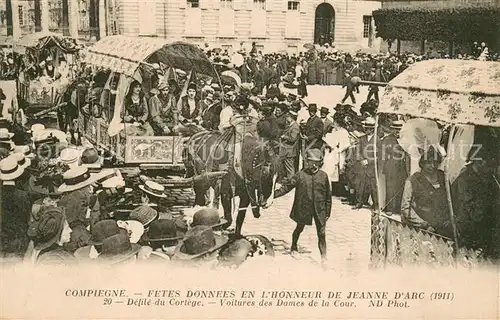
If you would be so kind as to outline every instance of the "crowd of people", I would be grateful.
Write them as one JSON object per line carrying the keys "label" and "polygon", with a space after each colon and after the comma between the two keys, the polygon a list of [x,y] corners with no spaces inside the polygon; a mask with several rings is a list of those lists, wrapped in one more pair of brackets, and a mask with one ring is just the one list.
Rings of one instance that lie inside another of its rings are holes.
{"label": "crowd of people", "polygon": [[[127,130],[127,134],[144,135],[192,134],[201,130],[221,131],[237,137],[240,133],[234,123],[236,117],[254,118],[256,135],[271,148],[281,161],[275,193],[277,198],[295,189],[295,198],[290,217],[297,224],[292,236],[291,252],[296,256],[300,236],[305,226],[315,223],[322,260],[327,258],[325,227],[331,213],[332,196],[340,197],[358,209],[368,206],[400,217],[404,224],[453,239],[454,230],[450,217],[444,177],[441,165],[446,153],[445,143],[421,151],[417,169],[411,166],[411,158],[400,144],[400,130],[410,117],[382,117],[375,137],[375,115],[379,103],[376,84],[370,86],[369,95],[359,108],[344,103],[349,96],[355,105],[354,93],[359,87],[354,78],[386,82],[422,57],[348,54],[316,50],[297,55],[262,55],[253,47],[250,53],[239,51],[240,59],[234,56],[229,59],[216,52],[208,53],[221,74],[228,70],[237,77],[218,83],[178,72],[159,63],[151,62],[152,72],[146,85],[133,81],[124,99],[120,118],[136,131]],[[68,138],[66,133],[37,124],[28,128],[29,139],[22,145],[15,145],[11,122],[2,118],[0,133],[0,179],[2,183],[2,251],[8,255],[22,257],[28,262],[45,263],[102,261],[112,263],[155,259],[188,262],[194,265],[239,266],[250,257],[274,256],[271,242],[264,235],[230,238],[222,229],[227,227],[217,210],[205,208],[180,216],[169,215],[161,200],[167,197],[163,186],[153,181],[145,181],[139,185],[127,185],[119,171],[103,169],[106,165],[102,154],[92,146]],[[486,132],[479,144],[487,146],[474,155],[452,186],[457,228],[462,245],[484,250],[491,258],[499,255],[500,214],[498,208],[500,171],[498,145],[485,142],[497,140],[498,131]],[[110,71],[82,69],[80,76],[88,78],[91,85],[86,100],[86,112],[111,121],[115,113],[116,80],[109,81]],[[301,98],[307,96],[307,84],[323,84],[340,83],[346,85],[346,97],[335,106],[319,106],[314,103],[306,104]],[[242,156],[235,139],[228,164],[232,168]],[[318,67],[319,60],[337,65],[334,73]],[[383,178],[377,187],[377,176]],[[439,124],[444,133],[447,128]]]}

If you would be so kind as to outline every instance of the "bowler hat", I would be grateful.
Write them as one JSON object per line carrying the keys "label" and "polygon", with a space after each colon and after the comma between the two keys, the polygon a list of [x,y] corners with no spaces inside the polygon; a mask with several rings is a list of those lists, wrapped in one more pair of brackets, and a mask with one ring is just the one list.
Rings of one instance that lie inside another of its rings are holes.
{"label": "bowler hat", "polygon": [[215,234],[211,228],[207,226],[195,226],[187,232],[184,238],[176,247],[173,259],[180,260],[192,260],[217,250],[227,243],[227,239],[226,237]]}
{"label": "bowler hat", "polygon": [[147,242],[156,242],[178,240],[184,238],[180,230],[178,230],[177,226],[175,221],[171,219],[160,219],[152,222],[147,233],[144,235],[143,240]]}
{"label": "bowler hat", "polygon": [[308,111],[313,112],[317,112],[317,104],[312,103],[308,105]]}
{"label": "bowler hat", "polygon": [[307,160],[312,161],[322,161],[323,159],[323,154],[321,150],[317,149],[309,149],[307,152]]}
{"label": "bowler hat", "polygon": [[324,107],[321,107],[320,112],[322,114],[328,114],[330,112],[328,108]]}
{"label": "bowler hat", "polygon": [[212,208],[203,208],[195,213],[193,216],[193,221],[191,225],[191,227],[200,226],[198,225],[207,226],[214,228],[221,226],[227,223],[228,222],[224,218],[220,218],[217,210]]}
{"label": "bowler hat", "polygon": [[102,245],[103,241],[107,238],[111,236],[115,235],[121,232],[121,230],[116,221],[112,219],[105,219],[107,220],[102,220],[93,225],[91,229],[91,238],[89,244],[94,245]]}
{"label": "bowler hat", "polygon": [[99,260],[103,260],[107,262],[112,264],[117,263],[124,261],[133,256],[139,251],[141,247],[140,245],[131,243],[127,234],[125,233],[119,233],[104,240],[102,244],[102,249],[100,254],[98,257]]}

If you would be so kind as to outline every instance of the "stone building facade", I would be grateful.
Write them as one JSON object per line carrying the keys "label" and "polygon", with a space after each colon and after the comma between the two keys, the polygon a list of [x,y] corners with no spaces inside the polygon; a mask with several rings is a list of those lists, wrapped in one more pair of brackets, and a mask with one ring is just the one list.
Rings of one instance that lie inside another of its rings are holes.
{"label": "stone building facade", "polygon": [[126,0],[115,0],[118,33],[126,35],[162,37],[170,41],[187,41],[204,45],[216,46],[232,50],[239,49],[242,43],[248,48],[253,41],[262,52],[288,51],[295,52],[303,51],[303,45],[309,43],[322,43],[331,39],[337,48],[349,50],[363,49],[377,52],[380,48],[380,40],[375,37],[374,24],[371,15],[372,11],[380,8],[382,4],[378,1],[335,0],[179,0],[154,0],[148,1]]}

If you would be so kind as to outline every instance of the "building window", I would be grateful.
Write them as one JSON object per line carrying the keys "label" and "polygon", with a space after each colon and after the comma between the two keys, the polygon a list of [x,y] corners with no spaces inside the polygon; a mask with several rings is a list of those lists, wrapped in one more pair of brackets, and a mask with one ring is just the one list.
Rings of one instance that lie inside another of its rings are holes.
{"label": "building window", "polygon": [[266,10],[266,4],[265,0],[255,0],[253,1],[254,7],[253,5],[254,9],[261,10]]}
{"label": "building window", "polygon": [[288,10],[294,11],[298,11],[300,8],[300,2],[296,1],[288,1]]}
{"label": "building window", "polygon": [[363,38],[369,38],[371,35],[372,16],[363,16]]}
{"label": "building window", "polygon": [[233,1],[231,0],[221,0],[220,3],[220,7],[222,8],[229,9],[233,9]]}
{"label": "building window", "polygon": [[23,7],[24,6],[18,6],[18,11],[19,25],[22,26],[24,25]]}
{"label": "building window", "polygon": [[187,4],[188,8],[199,8],[199,0],[187,0]]}

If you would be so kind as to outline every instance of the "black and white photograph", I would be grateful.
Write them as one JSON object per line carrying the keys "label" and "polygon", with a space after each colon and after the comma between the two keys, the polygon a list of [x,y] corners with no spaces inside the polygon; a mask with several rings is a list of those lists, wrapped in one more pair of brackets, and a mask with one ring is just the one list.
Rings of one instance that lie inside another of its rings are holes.
{"label": "black and white photograph", "polygon": [[[392,319],[411,318],[459,318],[494,319],[499,317],[500,215],[500,1],[494,0],[121,0],[0,0],[0,282],[1,290],[0,319],[79,318],[156,318],[187,309],[199,318],[260,319],[266,314],[244,310],[271,310],[270,318],[363,318]],[[46,312],[44,305],[56,302],[62,309]],[[227,289],[195,283],[198,277]],[[144,276],[141,289],[127,288]]]}

